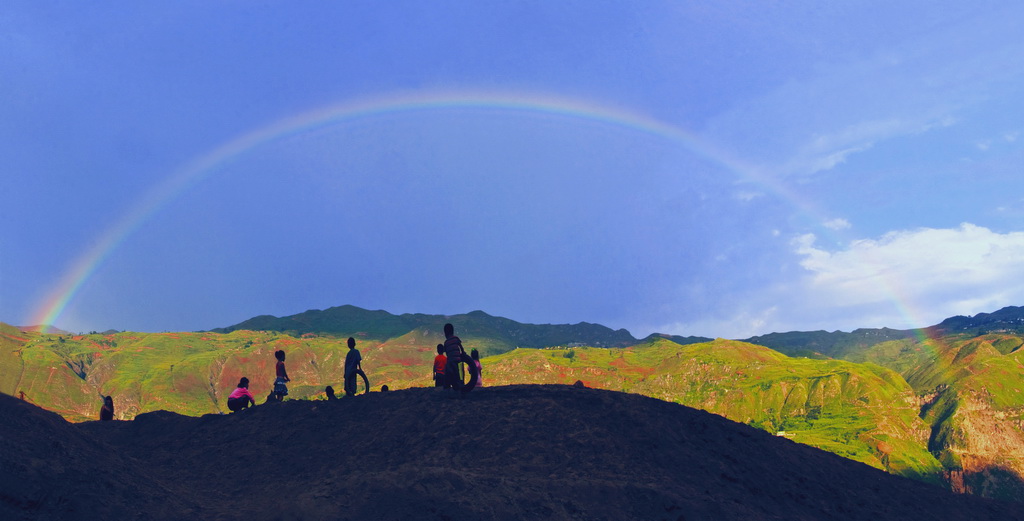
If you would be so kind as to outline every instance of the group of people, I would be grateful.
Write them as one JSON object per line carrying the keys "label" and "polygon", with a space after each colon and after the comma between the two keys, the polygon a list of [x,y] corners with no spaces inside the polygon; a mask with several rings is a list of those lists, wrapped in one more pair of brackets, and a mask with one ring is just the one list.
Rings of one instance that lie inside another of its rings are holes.
{"label": "group of people", "polygon": [[[348,352],[346,356],[344,368],[344,388],[346,396],[354,396],[357,391],[357,376],[362,374],[361,362],[362,358],[360,351],[356,347],[356,341],[352,336],[347,339]],[[282,401],[288,394],[287,384],[290,380],[285,365],[286,355],[283,350],[279,350],[274,353],[277,360],[275,368],[275,378],[272,390],[266,401]],[[227,404],[230,411],[235,412],[256,405],[255,396],[248,390],[249,380],[242,376],[236,388],[229,397]],[[334,388],[328,385],[326,392],[329,400],[334,398]]]}
{"label": "group of people", "polygon": [[[455,336],[453,324],[445,324],[444,333],[446,338],[445,343],[437,345],[437,354],[434,359],[433,368],[433,378],[435,387],[446,389],[454,389],[461,392],[464,382],[464,378],[460,364],[463,360],[465,352],[459,337]],[[482,367],[477,349],[471,349],[470,357],[478,375],[477,386],[482,388]]]}
{"label": "group of people", "polygon": [[[437,355],[434,360],[433,369],[433,377],[436,387],[461,391],[464,384],[463,375],[460,364],[463,360],[465,352],[460,339],[454,333],[453,324],[444,324],[445,343],[437,345]],[[349,337],[347,343],[349,350],[346,356],[344,367],[344,389],[346,397],[357,394],[357,377],[362,374],[362,356],[357,348],[355,338]],[[286,355],[283,350],[278,350],[273,354],[277,360],[275,367],[275,380],[267,401],[282,401],[288,394],[287,384],[290,380],[285,365]],[[235,388],[227,398],[227,406],[230,411],[236,412],[257,404],[255,397],[249,389],[249,379],[243,375]],[[106,395],[100,413],[100,420],[113,420],[114,408],[112,397]],[[472,348],[470,356],[478,375],[483,373],[478,351]],[[327,386],[325,391],[328,399],[335,399],[334,387]],[[478,376],[477,386],[482,386],[482,379]],[[382,390],[387,390],[385,385]]]}
{"label": "group of people", "polygon": [[[283,350],[278,350],[273,354],[277,360],[275,367],[275,378],[272,389],[267,398],[267,402],[274,401],[282,401],[284,397],[288,394],[287,384],[290,380],[285,365],[286,355]],[[236,387],[229,396],[227,400],[227,406],[230,411],[235,412],[257,405],[255,397],[248,388],[250,383],[248,378],[243,376],[240,380]]]}

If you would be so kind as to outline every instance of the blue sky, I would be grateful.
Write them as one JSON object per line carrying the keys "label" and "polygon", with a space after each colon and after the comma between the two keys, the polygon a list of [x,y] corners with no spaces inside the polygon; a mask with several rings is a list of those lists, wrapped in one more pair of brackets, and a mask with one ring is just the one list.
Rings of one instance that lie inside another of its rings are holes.
{"label": "blue sky", "polygon": [[[390,311],[453,314],[479,309],[527,323],[597,322],[642,336],[652,332],[741,338],[774,331],[927,326],[949,317],[1024,304],[1024,39],[1017,26],[1024,9],[1011,2],[308,2],[113,2],[101,4],[16,1],[0,10],[0,194],[0,321],[24,325],[48,315],[64,330],[197,330],[229,325],[259,314],[284,315],[345,304]],[[288,122],[335,107],[386,106],[388,100],[449,100],[297,125]]]}

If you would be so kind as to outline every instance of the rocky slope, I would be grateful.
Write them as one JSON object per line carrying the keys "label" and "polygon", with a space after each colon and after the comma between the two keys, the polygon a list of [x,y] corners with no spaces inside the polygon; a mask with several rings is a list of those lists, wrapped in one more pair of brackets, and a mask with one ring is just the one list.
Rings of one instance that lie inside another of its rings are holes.
{"label": "rocky slope", "polygon": [[[939,458],[955,489],[964,491],[1024,501],[1024,391],[1024,338],[1016,334],[992,333],[976,336],[969,333],[935,336],[940,329],[932,329],[933,336],[922,339],[886,342],[850,356],[854,360],[875,362],[899,371],[920,398],[923,419],[930,425],[929,449]],[[972,328],[971,322],[961,317],[944,323]]]}

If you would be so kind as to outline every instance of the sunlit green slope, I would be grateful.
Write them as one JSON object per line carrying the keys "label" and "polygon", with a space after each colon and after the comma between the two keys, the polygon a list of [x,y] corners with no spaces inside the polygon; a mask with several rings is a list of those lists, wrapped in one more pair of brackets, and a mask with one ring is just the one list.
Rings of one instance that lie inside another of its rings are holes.
{"label": "sunlit green slope", "polygon": [[931,427],[929,448],[942,462],[952,481],[958,488],[994,497],[1024,499],[1024,349],[1024,337],[1014,333],[988,333],[976,337],[969,333],[938,335],[919,341],[908,340],[883,343],[850,356],[857,360],[868,360],[883,364],[900,372],[921,398],[923,417]]}
{"label": "sunlit green slope", "polygon": [[857,364],[844,361],[791,358],[761,346],[719,339],[713,342],[683,346],[664,340],[620,350],[585,348],[536,350],[522,349],[486,359],[485,384],[501,384],[522,382],[569,383],[580,380],[591,387],[634,392],[706,410],[748,424],[809,444],[898,474],[933,479],[942,471],[937,461],[927,450],[928,428],[917,415],[917,401],[912,390],[897,373],[873,364]]}

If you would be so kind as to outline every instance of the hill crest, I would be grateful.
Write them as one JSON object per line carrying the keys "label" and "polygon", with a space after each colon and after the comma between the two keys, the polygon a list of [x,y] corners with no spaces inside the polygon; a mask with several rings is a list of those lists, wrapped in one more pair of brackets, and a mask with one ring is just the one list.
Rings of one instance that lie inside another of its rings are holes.
{"label": "hill crest", "polygon": [[[636,395],[566,386],[523,385],[480,389],[457,401],[434,389],[411,389],[335,401],[296,401],[266,405],[241,413],[194,418],[163,412],[147,413],[130,422],[94,422],[72,425],[49,413],[7,396],[0,396],[0,414],[17,420],[0,425],[0,438],[17,441],[0,455],[7,472],[0,476],[0,513],[7,519],[39,518],[92,519],[98,516],[133,518],[144,509],[147,520],[173,519],[185,512],[199,518],[503,519],[522,518],[577,519],[841,519],[852,520],[1008,519],[1024,515],[1024,506],[953,494],[936,487],[898,477],[694,409]],[[103,497],[74,495],[95,486],[94,475],[104,476]],[[76,467],[71,469],[63,459],[69,450]]]}

